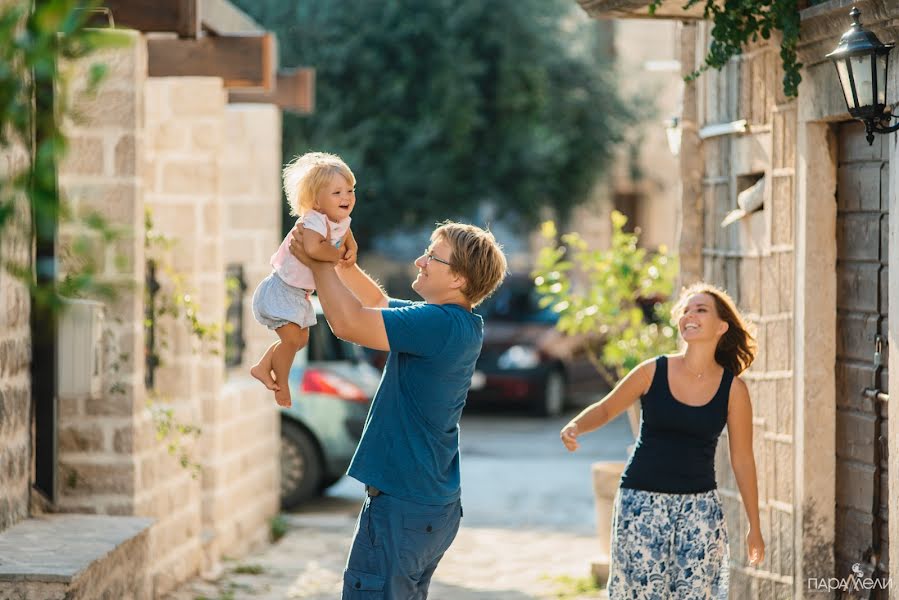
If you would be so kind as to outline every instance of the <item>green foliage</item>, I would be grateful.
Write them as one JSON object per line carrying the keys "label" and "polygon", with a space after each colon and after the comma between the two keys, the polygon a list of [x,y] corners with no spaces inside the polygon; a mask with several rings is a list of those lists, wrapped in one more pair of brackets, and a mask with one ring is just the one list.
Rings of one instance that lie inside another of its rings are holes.
{"label": "green foliage", "polygon": [[289,531],[289,526],[287,521],[283,514],[278,514],[270,518],[270,541],[273,543],[281,539]]}
{"label": "green foliage", "polygon": [[[641,362],[653,356],[673,351],[676,346],[676,329],[670,319],[671,299],[678,268],[676,259],[663,247],[654,253],[637,246],[638,235],[623,231],[627,218],[616,210],[612,215],[612,235],[610,249],[593,251],[578,233],[565,234],[561,238],[565,246],[556,245],[557,233],[553,222],[543,223],[542,236],[551,244],[541,249],[533,275],[541,297],[541,307],[551,306],[560,316],[557,327],[566,334],[573,335],[600,333],[603,340],[601,355],[593,357],[594,365],[611,381],[617,380]],[[642,302],[651,307],[651,322],[647,323]]]}
{"label": "green foliage", "polygon": [[[215,346],[220,338],[220,327],[217,323],[202,321],[199,317],[199,308],[195,296],[187,287],[184,281],[184,276],[175,269],[168,258],[176,243],[174,239],[154,228],[151,208],[145,207],[145,249],[147,259],[153,261],[157,267],[157,274],[160,278],[160,292],[148,301],[151,306],[151,320],[157,323],[160,317],[167,316],[183,321],[197,341],[206,346],[206,351],[214,354],[219,353]],[[161,338],[161,343],[165,345],[165,340]]]}
{"label": "green foliage", "polygon": [[[0,10],[0,152],[11,152],[18,148],[24,149],[24,168],[0,176],[0,237],[11,228],[20,226],[14,216],[30,212],[39,244],[45,241],[60,220],[71,219],[60,199],[56,184],[56,167],[68,148],[60,123],[73,113],[62,94],[54,100],[53,90],[66,89],[66,80],[57,73],[58,60],[80,60],[101,48],[122,45],[125,38],[106,32],[102,33],[87,27],[91,9],[99,5],[100,0],[43,0],[32,7],[30,2],[7,3]],[[30,259],[23,262],[16,258],[0,257],[3,268],[29,286],[37,310],[60,309],[62,296],[111,296],[112,288],[99,282],[95,261],[91,260],[92,240],[109,240],[112,230],[99,214],[82,216],[80,224],[86,229],[64,256],[67,277],[57,286],[52,270],[35,274]],[[97,63],[89,69],[88,93],[92,93],[103,79],[105,67]]]}
{"label": "green foliage", "polygon": [[261,565],[255,564],[248,564],[244,565],[239,565],[233,569],[233,573],[238,574],[259,575],[264,573],[264,569]]}
{"label": "green foliage", "polygon": [[283,115],[285,158],[313,149],[336,152],[345,158],[360,180],[353,227],[364,242],[370,235],[472,212],[483,203],[492,203],[500,214],[521,216],[523,224],[537,224],[542,207],[553,207],[562,220],[583,200],[611,157],[626,114],[611,77],[613,69],[604,59],[604,42],[599,27],[570,0],[387,0],[380,2],[317,0],[286,2],[279,0],[239,0],[235,3],[278,36],[281,65],[316,68],[316,112],[310,116]]}
{"label": "green foliage", "polygon": [[590,577],[577,578],[565,575],[554,576],[544,575],[542,579],[547,580],[555,584],[554,597],[560,600],[575,600],[579,598],[587,597],[586,594],[591,594],[592,597],[601,590],[594,578]]}
{"label": "green foliage", "polygon": [[[709,68],[722,69],[732,57],[740,54],[744,46],[750,42],[756,42],[761,38],[768,41],[773,31],[782,33],[780,54],[784,71],[783,86],[784,94],[790,98],[796,97],[801,79],[800,71],[803,65],[797,62],[797,48],[800,32],[800,17],[796,0],[708,0],[688,0],[684,8],[688,8],[705,1],[704,18],[713,20],[712,39],[708,54],[702,67],[688,77],[690,81]],[[652,0],[650,7],[651,15],[660,4],[662,0]]]}
{"label": "green foliage", "polygon": [[158,441],[165,441],[167,450],[169,454],[176,457],[181,467],[190,470],[192,478],[196,479],[202,471],[202,466],[192,460],[188,451],[189,436],[198,437],[201,432],[199,427],[179,422],[174,415],[174,409],[158,404],[150,400],[147,405],[152,418]]}

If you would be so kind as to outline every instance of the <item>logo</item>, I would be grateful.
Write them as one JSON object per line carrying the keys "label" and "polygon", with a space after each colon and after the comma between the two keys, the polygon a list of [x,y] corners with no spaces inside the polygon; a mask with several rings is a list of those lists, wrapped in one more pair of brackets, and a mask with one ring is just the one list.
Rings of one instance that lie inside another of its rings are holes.
{"label": "logo", "polygon": [[807,589],[817,591],[842,591],[846,592],[851,591],[859,591],[881,589],[892,589],[892,577],[882,577],[874,578],[868,575],[861,563],[854,563],[851,568],[852,574],[843,578],[832,577],[828,578],[807,578]]}

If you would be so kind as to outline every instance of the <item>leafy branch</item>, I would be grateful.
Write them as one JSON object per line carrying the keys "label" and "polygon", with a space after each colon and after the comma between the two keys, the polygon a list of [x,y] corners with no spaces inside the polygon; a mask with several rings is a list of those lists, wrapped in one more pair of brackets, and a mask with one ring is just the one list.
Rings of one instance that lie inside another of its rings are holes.
{"label": "leafy branch", "polygon": [[[710,68],[721,70],[732,57],[739,55],[746,44],[763,39],[768,41],[774,31],[782,34],[780,54],[784,71],[783,90],[788,99],[798,96],[798,86],[801,80],[800,71],[803,65],[797,61],[797,49],[800,33],[800,17],[796,0],[696,0],[688,0],[683,9],[688,9],[701,2],[705,2],[703,17],[713,21],[712,40],[704,64],[686,78],[689,82]],[[652,0],[649,10],[652,15],[661,4],[662,0]]]}
{"label": "leafy branch", "polygon": [[550,306],[560,315],[556,328],[569,335],[599,336],[602,340],[601,351],[590,358],[598,370],[611,383],[651,356],[673,351],[676,346],[675,329],[670,320],[670,304],[678,267],[676,259],[663,247],[656,253],[637,246],[638,234],[623,231],[627,218],[616,210],[612,215],[613,228],[610,249],[592,250],[578,233],[570,233],[562,236],[563,245],[556,245],[557,234],[554,222],[543,223],[541,235],[550,245],[540,250],[534,275],[542,307]]}
{"label": "leafy branch", "polygon": [[169,454],[176,457],[182,467],[191,471],[191,477],[195,479],[202,473],[202,466],[192,460],[187,448],[189,436],[196,438],[201,434],[201,430],[198,426],[182,423],[175,418],[173,408],[160,405],[150,400],[147,405],[151,415],[156,433],[157,441],[166,441],[166,447]]}
{"label": "leafy branch", "polygon": [[[0,177],[0,238],[8,238],[14,228],[23,239],[27,233],[22,225],[28,219],[16,219],[17,215],[30,215],[39,243],[47,241],[47,235],[62,220],[75,221],[60,198],[56,180],[56,170],[67,149],[67,140],[61,125],[67,116],[75,116],[64,93],[54,94],[53,89],[66,90],[67,79],[58,72],[57,63],[61,60],[73,61],[83,59],[99,49],[122,46],[127,38],[112,33],[89,29],[90,10],[100,4],[100,0],[47,0],[40,2],[9,3],[0,10],[0,151],[20,157],[12,171]],[[0,257],[0,266],[29,288],[37,310],[58,310],[62,305],[62,297],[91,295],[112,296],[112,288],[100,282],[88,239],[92,237],[107,239],[112,230],[99,213],[83,216],[80,223],[87,230],[68,250],[67,274],[62,282],[56,282],[54,268],[31,264],[31,253]],[[94,63],[89,70],[86,94],[93,94],[105,76],[106,66]]]}

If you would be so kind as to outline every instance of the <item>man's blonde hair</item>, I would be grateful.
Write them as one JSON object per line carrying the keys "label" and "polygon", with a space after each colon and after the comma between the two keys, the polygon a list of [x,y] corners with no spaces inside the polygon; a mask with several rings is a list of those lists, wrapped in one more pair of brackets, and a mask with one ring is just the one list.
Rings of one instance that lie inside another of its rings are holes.
{"label": "man's blonde hair", "polygon": [[475,226],[447,221],[438,226],[431,236],[431,241],[446,240],[451,248],[450,267],[453,272],[464,277],[466,282],[461,291],[474,307],[491,295],[504,279],[507,268],[506,259],[500,245],[490,231]]}
{"label": "man's blonde hair", "polygon": [[342,175],[352,187],[356,185],[356,179],[351,170],[341,158],[333,154],[318,152],[311,152],[296,157],[283,168],[283,185],[286,198],[290,208],[290,214],[300,216],[314,207],[316,197],[321,190],[330,180],[335,173]]}

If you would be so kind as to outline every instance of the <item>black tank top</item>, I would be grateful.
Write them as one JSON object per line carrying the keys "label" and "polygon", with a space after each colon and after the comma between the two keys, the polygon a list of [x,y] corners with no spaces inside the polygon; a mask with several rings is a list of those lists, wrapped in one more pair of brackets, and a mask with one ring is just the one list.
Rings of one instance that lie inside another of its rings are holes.
{"label": "black tank top", "polygon": [[668,361],[666,355],[656,358],[655,372],[650,388],[641,399],[641,422],[640,433],[633,453],[622,476],[620,487],[655,492],[681,494],[706,492],[716,489],[714,461],[718,440],[727,421],[728,399],[734,374],[725,368],[718,388],[711,401],[701,406],[689,406],[675,399],[668,384]]}

